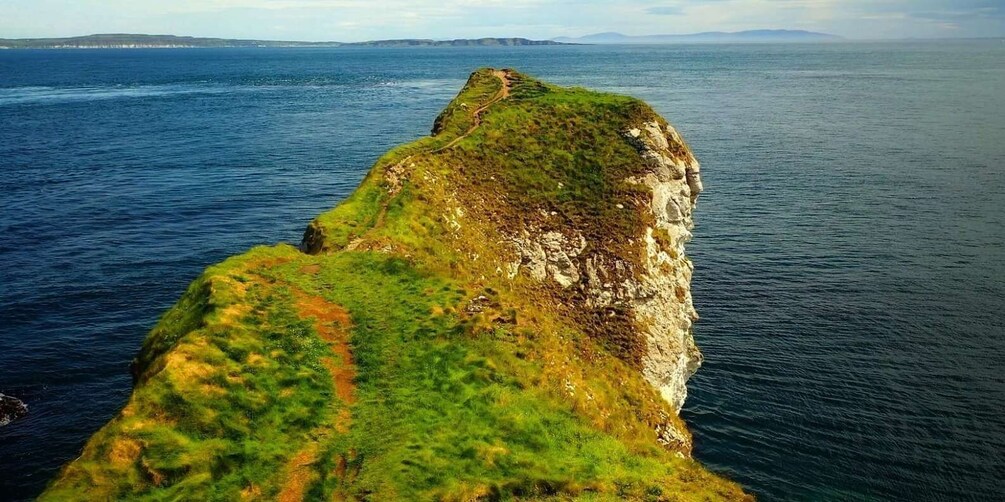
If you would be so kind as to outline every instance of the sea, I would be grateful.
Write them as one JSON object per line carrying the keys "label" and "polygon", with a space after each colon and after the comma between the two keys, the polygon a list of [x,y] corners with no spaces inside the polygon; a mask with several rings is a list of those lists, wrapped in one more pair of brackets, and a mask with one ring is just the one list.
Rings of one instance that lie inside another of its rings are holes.
{"label": "sea", "polygon": [[510,67],[555,83],[627,94],[646,100],[677,127],[700,160],[707,190],[699,200],[690,254],[695,265],[693,296],[701,318],[693,332],[705,356],[682,414],[695,434],[694,457],[764,500],[1001,500],[1005,491],[1005,44],[998,39],[873,43],[445,48],[70,50],[0,51],[0,391],[27,402],[30,415],[0,429],[0,500],[30,500],[126,402],[132,386],[128,366],[149,329],[204,267],[259,244],[298,242],[309,219],[347,197],[383,151],[428,134],[434,118],[477,67]]}

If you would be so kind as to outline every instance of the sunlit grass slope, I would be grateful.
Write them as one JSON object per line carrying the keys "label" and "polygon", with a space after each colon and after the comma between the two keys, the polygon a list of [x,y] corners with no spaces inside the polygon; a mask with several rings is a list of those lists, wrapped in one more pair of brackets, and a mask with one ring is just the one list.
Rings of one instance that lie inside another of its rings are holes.
{"label": "sunlit grass slope", "polygon": [[575,300],[556,289],[504,271],[515,258],[502,237],[548,214],[560,214],[600,245],[635,253],[629,238],[647,223],[643,213],[617,210],[608,200],[646,197],[622,180],[640,167],[637,154],[619,135],[631,123],[656,117],[646,105],[630,98],[551,86],[511,71],[506,74],[480,69],[436,121],[433,135],[385,154],[351,197],[310,224],[302,249],[286,245],[257,248],[206,270],[150,333],[135,363],[136,389],[122,412],[93,436],[78,459],[67,465],[42,496],[42,500],[503,500],[507,499],[662,500],[732,500],[746,497],[736,485],[707,472],[684,453],[658,443],[656,427],[679,420],[638,373],[632,347],[617,331],[572,315],[562,304]]}

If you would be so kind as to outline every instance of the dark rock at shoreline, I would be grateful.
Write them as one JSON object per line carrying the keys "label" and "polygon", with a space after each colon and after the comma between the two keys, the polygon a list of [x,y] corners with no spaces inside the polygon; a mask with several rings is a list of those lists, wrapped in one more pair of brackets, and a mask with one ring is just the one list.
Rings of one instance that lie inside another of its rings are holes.
{"label": "dark rock at shoreline", "polygon": [[28,409],[27,405],[17,398],[0,393],[0,427],[5,426],[18,419],[23,417],[28,414]]}

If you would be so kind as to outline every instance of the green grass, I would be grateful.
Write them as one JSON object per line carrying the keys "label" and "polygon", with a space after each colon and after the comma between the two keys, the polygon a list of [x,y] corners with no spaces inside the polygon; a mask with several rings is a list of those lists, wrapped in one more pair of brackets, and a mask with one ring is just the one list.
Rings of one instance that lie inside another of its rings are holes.
{"label": "green grass", "polygon": [[519,499],[648,500],[711,500],[744,498],[740,489],[658,442],[655,430],[668,424],[684,431],[684,425],[637,370],[638,331],[628,318],[579,308],[576,294],[501,274],[501,265],[516,259],[502,237],[523,228],[576,228],[590,240],[591,249],[633,264],[639,257],[637,237],[650,222],[639,206],[651,195],[623,180],[644,170],[639,157],[620,135],[642,120],[661,120],[645,104],[631,98],[551,86],[516,73],[510,98],[490,106],[481,118],[481,126],[451,148],[443,148],[472,129],[474,109],[498,96],[501,83],[489,70],[479,70],[436,121],[433,135],[387,153],[348,200],[311,222],[302,251],[290,246],[261,247],[207,269],[152,331],[134,365],[138,385],[123,412],[97,433],[47,490],[42,500],[113,499],[178,500],[294,499],[329,500],[499,500]]}
{"label": "green grass", "polygon": [[464,140],[453,156],[467,160],[465,176],[474,185],[485,184],[484,192],[506,193],[514,216],[526,218],[526,208],[539,208],[559,212],[578,228],[597,231],[592,240],[605,237],[638,235],[641,222],[635,212],[619,210],[610,201],[638,202],[640,193],[636,187],[622,180],[642,170],[641,159],[620,135],[642,116],[641,103],[631,98],[572,89],[553,89],[526,99],[519,99],[486,115],[482,129]]}
{"label": "green grass", "polygon": [[[42,499],[77,500],[85,491],[97,498],[141,497],[159,500],[188,499],[231,499],[248,486],[259,486],[264,495],[276,494],[284,465],[310,434],[327,424],[341,403],[333,396],[330,378],[320,359],[331,354],[310,323],[297,314],[289,286],[268,283],[257,275],[279,256],[290,257],[300,253],[287,248],[262,248],[212,268],[197,281],[177,306],[166,314],[148,341],[146,355],[168,341],[173,345],[162,353],[137,387],[123,414],[104,427],[88,444],[81,459],[70,465]],[[204,313],[202,322],[193,322],[187,315],[194,304]],[[226,308],[247,307],[228,315]],[[199,326],[179,336],[177,331]]]}
{"label": "green grass", "polygon": [[418,270],[404,260],[375,253],[343,253],[319,259],[320,274],[297,273],[303,267],[295,261],[276,268],[272,273],[353,312],[353,351],[358,369],[358,401],[352,408],[353,423],[366,424],[332,440],[324,450],[322,472],[336,472],[338,464],[356,458],[360,466],[350,475],[323,476],[313,493],[326,500],[335,491],[352,498],[368,496],[376,500],[402,499],[406,500],[463,499],[480,494],[495,497],[570,495],[612,491],[640,498],[667,489],[681,472],[693,472],[693,467],[650,442],[640,446],[595,429],[581,418],[553,382],[532,382],[544,373],[540,358],[517,355],[521,349],[539,354],[558,341],[547,335],[530,333],[531,339],[521,338],[505,327],[479,332],[459,311],[469,294],[453,281]]}
{"label": "green grass", "polygon": [[321,214],[309,225],[305,239],[305,246],[311,253],[343,249],[352,239],[360,236],[376,224],[382,207],[388,200],[387,185],[383,183],[385,170],[412,157],[438,150],[467,131],[473,124],[472,111],[491,100],[501,90],[501,83],[488,71],[473,72],[463,90],[435,120],[432,136],[393,149],[379,159],[369,174],[352,196],[333,210]]}

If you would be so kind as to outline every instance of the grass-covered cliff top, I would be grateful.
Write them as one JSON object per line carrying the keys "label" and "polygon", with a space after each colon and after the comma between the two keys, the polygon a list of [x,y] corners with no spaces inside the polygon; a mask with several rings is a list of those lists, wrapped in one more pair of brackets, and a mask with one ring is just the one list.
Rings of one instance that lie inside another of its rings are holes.
{"label": "grass-covered cliff top", "polygon": [[689,444],[658,441],[661,427],[685,428],[638,371],[630,323],[620,318],[596,319],[575,307],[578,294],[513,273],[509,264],[520,263],[506,240],[528,229],[576,228],[593,246],[630,259],[640,251],[634,237],[650,222],[638,206],[648,194],[623,180],[642,170],[639,155],[621,135],[642,120],[661,120],[644,104],[631,98],[552,86],[511,71],[476,71],[458,96],[435,121],[434,135],[390,151],[380,160],[352,196],[310,224],[302,246],[260,247],[207,269],[153,329],[135,363],[136,389],[122,412],[89,440],[80,458],[69,464],[43,495],[42,500],[475,500],[479,499],[692,500],[744,499],[737,485],[711,474],[687,457]]}

